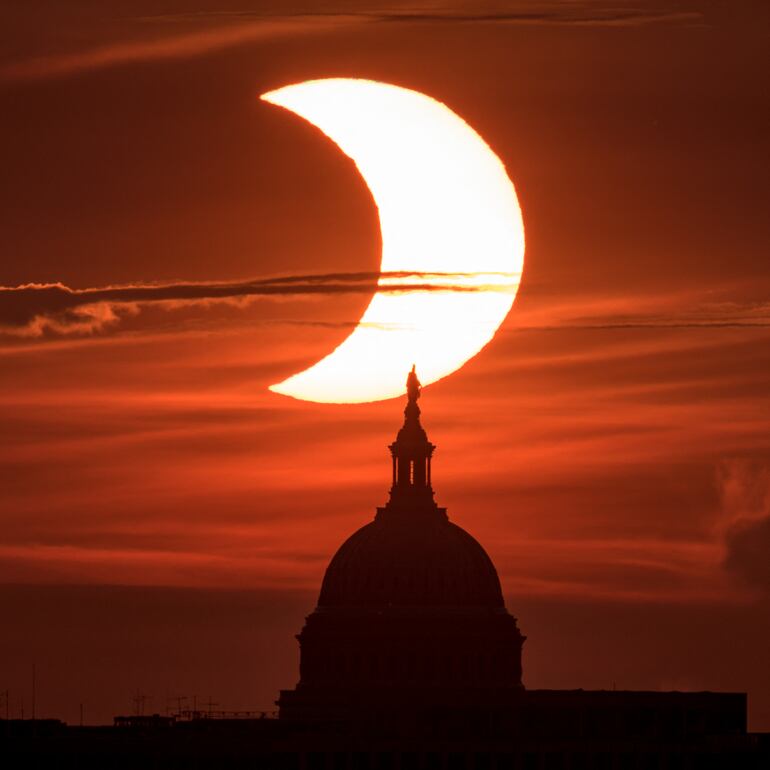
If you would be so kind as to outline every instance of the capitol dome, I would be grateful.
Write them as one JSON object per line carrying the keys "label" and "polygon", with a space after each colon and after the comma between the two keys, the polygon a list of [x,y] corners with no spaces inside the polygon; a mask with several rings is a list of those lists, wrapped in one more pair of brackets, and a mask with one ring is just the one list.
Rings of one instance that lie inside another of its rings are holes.
{"label": "capitol dome", "polygon": [[414,369],[407,380],[408,399],[404,423],[390,447],[392,463],[392,482],[388,503],[378,509],[375,518],[347,539],[332,558],[326,572],[317,605],[297,638],[300,644],[300,680],[294,690],[283,690],[278,701],[280,718],[300,721],[356,719],[365,714],[388,718],[386,712],[424,714],[450,711],[478,717],[479,709],[509,708],[522,690],[521,653],[525,638],[505,606],[497,571],[483,547],[463,529],[449,521],[446,509],[435,504],[430,467],[434,450],[420,422],[420,387]]}
{"label": "capitol dome", "polygon": [[499,579],[493,563],[480,544],[463,529],[449,521],[442,508],[427,511],[397,514],[382,508],[375,520],[355,532],[339,549],[329,564],[323,582],[318,603],[319,608],[352,607],[380,608],[386,606],[481,607],[502,608],[504,604]]}

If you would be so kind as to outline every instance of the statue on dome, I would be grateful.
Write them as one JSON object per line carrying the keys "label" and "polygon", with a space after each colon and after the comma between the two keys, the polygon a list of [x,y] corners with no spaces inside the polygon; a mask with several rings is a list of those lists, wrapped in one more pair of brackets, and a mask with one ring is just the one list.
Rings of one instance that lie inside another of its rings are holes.
{"label": "statue on dome", "polygon": [[421,384],[416,374],[415,366],[414,364],[408,375],[406,384],[408,399],[411,402],[415,402],[419,399],[421,392]]}

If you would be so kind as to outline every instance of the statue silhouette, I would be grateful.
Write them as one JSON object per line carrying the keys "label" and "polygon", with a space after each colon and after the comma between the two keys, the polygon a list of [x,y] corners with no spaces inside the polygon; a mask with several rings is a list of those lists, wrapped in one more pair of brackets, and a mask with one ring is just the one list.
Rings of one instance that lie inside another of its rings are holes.
{"label": "statue silhouette", "polygon": [[414,365],[408,375],[406,384],[408,399],[411,402],[416,402],[419,398],[421,394],[421,384],[416,374],[416,365]]}

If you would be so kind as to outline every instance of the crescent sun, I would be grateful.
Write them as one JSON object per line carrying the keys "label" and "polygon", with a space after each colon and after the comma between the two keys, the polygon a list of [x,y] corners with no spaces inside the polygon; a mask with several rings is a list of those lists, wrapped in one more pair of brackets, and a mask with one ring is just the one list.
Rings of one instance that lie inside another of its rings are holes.
{"label": "crescent sun", "polygon": [[[524,229],[516,192],[501,160],[465,121],[439,101],[416,91],[376,81],[334,78],[299,83],[263,94],[261,99],[292,111],[318,128],[355,162],[378,208],[382,237],[381,286],[388,291],[376,292],[354,331],[331,353],[311,367],[269,387],[272,391],[299,399],[327,403],[366,403],[403,395],[405,374],[414,363],[425,386],[459,369],[491,340],[514,303],[523,265]],[[405,281],[414,285],[417,274],[421,285],[433,282],[441,288],[393,292],[394,284]],[[394,277],[392,273],[409,273],[412,279]]]}

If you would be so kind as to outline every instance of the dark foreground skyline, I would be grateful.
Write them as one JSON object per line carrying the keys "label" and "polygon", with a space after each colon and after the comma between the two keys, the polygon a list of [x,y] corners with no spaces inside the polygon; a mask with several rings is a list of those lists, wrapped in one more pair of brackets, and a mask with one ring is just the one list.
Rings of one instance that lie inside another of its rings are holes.
{"label": "dark foreground skyline", "polygon": [[[770,729],[768,522],[770,514],[770,347],[768,343],[767,2],[614,2],[474,4],[379,6],[206,3],[53,2],[5,3],[0,14],[0,162],[0,287],[60,281],[73,289],[159,282],[237,282],[269,277],[377,271],[380,246],[376,212],[356,169],[311,127],[258,101],[258,93],[309,78],[350,75],[397,83],[438,97],[475,126],[505,163],[520,196],[528,242],[523,280],[513,311],[491,344],[455,375],[430,387],[430,430],[441,439],[442,505],[484,544],[500,571],[506,602],[536,643],[524,650],[525,684],[532,688],[704,689],[748,692],[750,728]],[[343,340],[369,300],[368,293],[229,305],[192,302],[103,307],[77,328],[31,320],[0,292],[0,692],[9,689],[11,710],[29,709],[32,665],[37,667],[37,713],[72,721],[104,722],[129,709],[137,689],[162,713],[167,695],[210,696],[228,708],[269,709],[277,691],[295,679],[296,650],[288,643],[312,605],[326,565],[342,537],[367,521],[382,487],[383,440],[396,428],[393,402],[346,408],[299,403],[268,392],[265,387],[310,364]]]}

